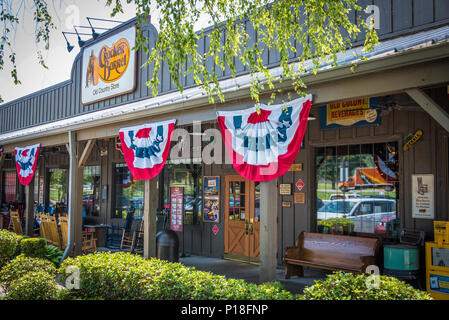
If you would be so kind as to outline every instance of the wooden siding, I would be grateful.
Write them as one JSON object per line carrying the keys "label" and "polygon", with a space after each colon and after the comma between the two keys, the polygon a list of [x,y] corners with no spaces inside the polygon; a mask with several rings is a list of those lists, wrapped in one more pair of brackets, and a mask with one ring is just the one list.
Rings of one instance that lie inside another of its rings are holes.
{"label": "wooden siding", "polygon": [[[80,90],[82,72],[81,67],[81,52],[75,59],[72,70],[71,79],[46,89],[0,106],[0,134],[68,118],[83,114],[113,107],[151,97],[151,90],[146,86],[146,82],[151,76],[153,72],[152,67],[139,68],[148,57],[141,49],[137,56],[137,86],[134,92],[85,106],[81,105]],[[449,23],[449,5],[447,0],[358,0],[362,7],[369,5],[377,5],[380,12],[380,27],[378,34],[381,40],[415,32],[428,28],[443,25]],[[171,80],[167,64],[163,62],[160,72],[160,82],[159,93],[163,94],[178,90]],[[279,64],[280,57],[278,52],[265,49],[263,53],[263,61],[268,66],[275,66]],[[150,25],[143,25],[142,30],[149,40],[148,48],[154,47],[157,31]],[[231,74],[228,68],[222,72],[211,59],[207,64],[209,70],[215,70],[221,79],[228,78]],[[208,43],[207,35],[210,30],[205,29],[205,38],[200,39],[198,43],[198,49],[201,54],[207,50]],[[195,86],[192,76],[181,77],[181,83],[185,88]],[[243,21],[251,37],[250,42],[257,38],[257,34],[248,21]],[[368,14],[361,12],[355,12],[352,17],[353,21],[357,18],[367,19]],[[241,75],[249,71],[237,61],[237,74]],[[296,53],[291,51],[290,56],[293,60],[301,53],[301,49],[298,44]],[[353,43],[356,45],[360,44],[363,34]],[[189,65],[184,65],[184,72],[188,69]],[[123,25],[123,29],[128,27],[130,23]]]}

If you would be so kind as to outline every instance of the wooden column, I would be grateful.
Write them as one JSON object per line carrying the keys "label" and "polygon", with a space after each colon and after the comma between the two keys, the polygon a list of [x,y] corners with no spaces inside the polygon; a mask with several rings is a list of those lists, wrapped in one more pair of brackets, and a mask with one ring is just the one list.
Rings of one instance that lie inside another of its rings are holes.
{"label": "wooden column", "polygon": [[24,234],[31,236],[33,235],[34,217],[34,182],[35,176],[30,183],[25,187],[25,198],[26,204],[24,216],[25,220],[25,227]]}
{"label": "wooden column", "polygon": [[158,178],[156,177],[150,180],[145,180],[144,208],[144,258],[156,257],[156,215],[158,196]]}
{"label": "wooden column", "polygon": [[276,280],[277,252],[277,241],[278,243],[277,234],[277,217],[278,201],[277,196],[278,192],[277,187],[277,179],[274,180],[260,183],[260,188],[261,192],[260,199],[260,248],[260,271],[259,278],[260,282],[272,281]]}

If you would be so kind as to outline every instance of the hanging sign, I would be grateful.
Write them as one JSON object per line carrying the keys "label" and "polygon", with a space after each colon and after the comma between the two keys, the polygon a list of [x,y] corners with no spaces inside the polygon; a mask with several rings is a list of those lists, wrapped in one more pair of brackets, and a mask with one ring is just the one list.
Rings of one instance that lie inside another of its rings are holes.
{"label": "hanging sign", "polygon": [[379,124],[380,118],[380,110],[378,107],[378,98],[365,98],[343,101],[325,105],[320,107],[320,129],[333,129],[343,127],[349,127],[370,126]]}
{"label": "hanging sign", "polygon": [[219,197],[219,191],[220,185],[219,180],[220,182],[219,176],[205,176],[203,184],[204,192],[203,190],[204,197],[203,204],[203,222],[212,222],[219,223],[219,204],[220,206]]}
{"label": "hanging sign", "polygon": [[170,120],[162,122],[149,124],[145,124],[131,127],[123,128],[119,130],[119,135],[124,156],[129,169],[134,179],[141,180],[151,179],[159,174],[163,167],[168,157],[169,153],[171,138],[176,120]]}
{"label": "hanging sign", "polygon": [[238,111],[217,111],[219,125],[226,149],[236,171],[244,178],[254,181],[270,181],[284,174],[291,166],[295,159],[301,145],[307,125],[308,117],[312,103],[312,95],[297,99],[285,104],[272,106],[260,105],[259,110],[255,107]]}
{"label": "hanging sign", "polygon": [[123,31],[117,33],[101,41],[95,43],[90,46],[83,49],[81,93],[82,104],[86,105],[116,96],[131,92],[135,90],[136,66],[136,57],[135,50],[132,50],[136,43],[136,27],[134,26]]}
{"label": "hanging sign", "polygon": [[25,186],[29,184],[32,180],[34,176],[36,170],[38,157],[39,155],[40,143],[35,145],[29,146],[22,148],[15,147],[15,158],[18,177],[21,184]]}
{"label": "hanging sign", "polygon": [[184,203],[184,191],[183,187],[170,187],[170,210],[171,214],[170,219],[170,229],[174,231],[181,232],[183,231],[183,225]]}
{"label": "hanging sign", "polygon": [[434,219],[434,174],[412,174],[412,218],[430,219]]}

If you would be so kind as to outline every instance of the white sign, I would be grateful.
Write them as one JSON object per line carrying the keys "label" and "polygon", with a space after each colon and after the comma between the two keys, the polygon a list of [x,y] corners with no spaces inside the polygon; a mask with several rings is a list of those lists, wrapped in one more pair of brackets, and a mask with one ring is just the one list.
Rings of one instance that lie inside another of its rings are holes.
{"label": "white sign", "polygon": [[412,177],[412,218],[430,219],[434,219],[434,174],[413,174]]}
{"label": "white sign", "polygon": [[136,38],[136,27],[134,26],[109,37],[88,47],[83,50],[81,94],[82,104],[90,104],[102,100],[134,91],[135,87],[136,61],[136,52],[131,49],[135,46]]}

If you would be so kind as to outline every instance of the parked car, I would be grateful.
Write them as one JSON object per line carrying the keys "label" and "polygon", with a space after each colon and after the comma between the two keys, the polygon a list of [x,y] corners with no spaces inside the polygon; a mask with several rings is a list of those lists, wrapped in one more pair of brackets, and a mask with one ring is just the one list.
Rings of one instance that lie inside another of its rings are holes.
{"label": "parked car", "polygon": [[395,219],[391,217],[396,217],[396,201],[392,199],[376,198],[352,198],[354,199],[338,200],[333,200],[328,202],[317,211],[317,220],[322,220],[339,217],[346,217],[355,223],[354,232],[372,233],[376,232],[376,225],[384,219]]}
{"label": "parked car", "polygon": [[359,195],[356,193],[347,193],[343,194],[332,194],[329,199],[330,200],[350,199],[359,198]]}

